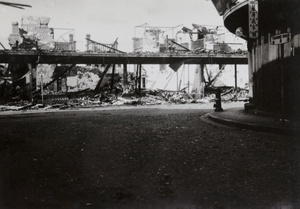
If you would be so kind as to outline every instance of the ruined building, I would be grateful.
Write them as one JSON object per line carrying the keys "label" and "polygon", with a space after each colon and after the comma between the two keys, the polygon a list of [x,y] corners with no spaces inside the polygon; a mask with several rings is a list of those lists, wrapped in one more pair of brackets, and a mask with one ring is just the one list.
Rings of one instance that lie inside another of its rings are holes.
{"label": "ruined building", "polygon": [[[48,50],[53,51],[76,51],[76,42],[74,39],[73,34],[69,33],[69,41],[55,41],[55,29],[48,27],[50,20],[48,17],[44,17],[22,16],[20,24],[17,22],[12,22],[12,32],[8,39],[12,50],[34,50],[37,52]],[[12,95],[16,95],[20,97],[20,99],[31,99],[34,89],[40,89],[41,82],[47,83],[53,78],[53,74],[60,71],[63,66],[40,64],[35,62],[34,66],[31,64],[25,64],[9,63],[7,69],[7,81],[1,84],[5,92],[11,89]],[[62,77],[48,87],[54,91],[66,91],[66,78]],[[31,86],[30,74],[32,74],[33,83],[37,85]],[[18,95],[17,89],[21,89],[22,95]]]}
{"label": "ruined building", "polygon": [[[183,26],[169,27],[154,27],[144,24],[135,28],[135,36],[133,39],[133,51],[139,53],[197,53],[219,53],[223,54],[230,53],[244,53],[246,50],[246,42],[239,37],[230,33],[223,26],[207,26],[195,24],[192,24],[192,29]],[[222,73],[218,72],[220,66],[206,65],[208,66],[192,65],[185,65],[182,63],[174,63],[174,65],[162,65],[158,66],[152,65],[143,65],[145,72],[145,87],[148,89],[158,89],[178,91],[183,89],[189,93],[193,93],[197,99],[204,96],[205,81],[209,79],[208,77],[217,74],[225,82],[219,82],[225,85],[234,86],[234,70],[233,66],[227,66],[222,69]],[[239,73],[238,86],[244,88],[247,82],[247,77],[248,75],[245,66],[239,66]]]}
{"label": "ruined building", "polygon": [[76,42],[74,41],[73,34],[69,34],[69,42],[63,42],[55,41],[54,36],[55,31],[54,28],[49,28],[48,25],[50,21],[50,18],[46,17],[22,16],[20,27],[18,22],[12,22],[12,33],[9,37],[9,44],[12,49],[29,49],[46,50],[69,51],[76,51]]}

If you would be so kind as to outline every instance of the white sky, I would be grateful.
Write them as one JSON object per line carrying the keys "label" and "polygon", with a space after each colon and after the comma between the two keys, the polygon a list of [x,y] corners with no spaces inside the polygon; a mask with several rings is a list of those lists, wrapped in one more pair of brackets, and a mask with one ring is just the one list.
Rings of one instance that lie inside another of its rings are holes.
{"label": "white sky", "polygon": [[75,41],[77,41],[77,49],[84,50],[86,34],[91,34],[91,39],[103,43],[113,43],[116,38],[118,38],[119,46],[119,50],[130,51],[132,44],[132,39],[134,36],[134,26],[140,25],[147,23],[151,26],[168,26],[172,27],[182,24],[187,27],[192,29],[192,23],[207,25],[223,25],[222,17],[219,16],[213,4],[210,0],[6,0],[9,2],[28,4],[33,7],[22,10],[5,6],[0,4],[0,23],[1,27],[0,34],[0,42],[8,48],[8,38],[12,30],[11,22],[17,22],[21,23],[21,15],[32,16],[50,17],[50,22],[48,26],[54,28],[71,28],[75,30]]}

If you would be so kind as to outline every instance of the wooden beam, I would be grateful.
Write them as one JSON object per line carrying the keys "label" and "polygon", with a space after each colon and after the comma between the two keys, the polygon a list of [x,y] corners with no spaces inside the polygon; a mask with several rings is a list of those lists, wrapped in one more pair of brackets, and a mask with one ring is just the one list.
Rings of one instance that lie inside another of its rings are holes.
{"label": "wooden beam", "polygon": [[179,44],[176,42],[172,40],[171,41],[171,42],[181,47],[187,51],[189,51],[191,50],[187,48],[180,44]]}
{"label": "wooden beam", "polygon": [[102,46],[107,47],[107,48],[112,50],[115,51],[122,53],[126,53],[124,52],[119,50],[108,46],[104,44],[94,41],[90,39],[87,38],[85,39],[93,43],[98,44]]}
{"label": "wooden beam", "polygon": [[101,83],[102,83],[104,77],[108,71],[111,65],[110,64],[105,66],[105,70],[103,72],[103,74],[102,74],[100,79],[94,90],[95,91],[100,91],[101,87]]}

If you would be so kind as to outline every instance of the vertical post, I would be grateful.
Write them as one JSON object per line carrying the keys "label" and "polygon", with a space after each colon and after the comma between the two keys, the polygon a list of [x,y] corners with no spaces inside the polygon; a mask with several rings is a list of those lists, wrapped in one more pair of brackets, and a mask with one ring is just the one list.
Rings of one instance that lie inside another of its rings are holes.
{"label": "vertical post", "polygon": [[27,95],[28,95],[29,99],[29,100],[33,101],[33,92],[32,94],[33,85],[32,70],[32,65],[33,64],[29,63],[27,65],[30,72],[29,81],[29,87]]}
{"label": "vertical post", "polygon": [[221,89],[219,88],[216,89],[215,101],[216,103],[214,105],[215,111],[218,112],[223,111],[221,104]]}
{"label": "vertical post", "polygon": [[184,76],[183,72],[184,74],[185,64],[183,64],[183,66],[181,70],[182,70],[179,82],[179,86],[178,89],[180,92],[181,88],[181,84],[183,81],[183,74]]}
{"label": "vertical post", "polygon": [[279,45],[280,49],[280,58],[279,56],[280,64],[280,75],[281,81],[280,79],[281,89],[281,121],[281,125],[284,126],[285,126],[285,74],[283,65],[284,63],[284,44],[281,44]]}
{"label": "vertical post", "polygon": [[249,41],[247,45],[248,49],[248,77],[249,93],[249,102],[250,104],[253,103],[253,71],[254,73],[253,66],[253,50],[251,49],[253,46],[250,41]]}
{"label": "vertical post", "polygon": [[179,91],[178,77],[178,72],[179,68],[176,72],[176,81],[177,91]]}
{"label": "vertical post", "polygon": [[189,68],[190,65],[188,65],[188,95],[190,92],[190,81]]}
{"label": "vertical post", "polygon": [[127,64],[123,64],[123,93],[126,91],[127,87]]}
{"label": "vertical post", "polygon": [[143,65],[139,64],[139,81],[138,79],[139,83],[139,94],[141,94],[141,83],[142,75],[141,77],[142,66]]}
{"label": "vertical post", "polygon": [[138,77],[139,69],[138,71],[139,66],[137,63],[136,67],[136,71],[135,82],[135,91],[137,91],[138,87]]}
{"label": "vertical post", "polygon": [[237,64],[235,64],[234,67],[234,71],[235,85],[235,90],[237,90]]}
{"label": "vertical post", "polygon": [[203,98],[205,93],[204,90],[205,86],[204,79],[204,64],[200,64],[200,93],[199,91],[200,95],[200,98]]}
{"label": "vertical post", "polygon": [[111,85],[110,92],[112,92],[113,87],[114,83],[114,79],[115,69],[115,64],[113,64],[112,72]]}
{"label": "vertical post", "polygon": [[32,66],[31,76],[32,82],[32,97],[33,101],[34,101],[36,97],[37,87],[37,72],[36,74],[37,70],[37,65],[35,64],[36,65]]}
{"label": "vertical post", "polygon": [[252,64],[251,62],[253,71],[252,74],[253,76],[252,77],[253,93],[252,91],[253,95],[253,101],[256,107],[257,103],[257,97],[256,99],[257,93],[256,94],[257,90],[257,71],[256,66],[257,68],[256,61],[256,44],[257,43],[253,42],[252,53]]}
{"label": "vertical post", "polygon": [[28,68],[30,72],[29,81],[29,83],[28,96],[32,103],[33,102],[34,102],[35,95],[37,87],[36,84],[36,65],[31,63],[28,63]]}
{"label": "vertical post", "polygon": [[44,105],[44,99],[43,86],[43,74],[41,74],[41,93],[42,101],[42,105]]}

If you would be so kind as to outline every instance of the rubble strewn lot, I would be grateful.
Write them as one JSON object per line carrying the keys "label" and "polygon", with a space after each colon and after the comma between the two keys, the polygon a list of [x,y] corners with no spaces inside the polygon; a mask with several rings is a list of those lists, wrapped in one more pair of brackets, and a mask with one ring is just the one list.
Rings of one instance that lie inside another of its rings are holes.
{"label": "rubble strewn lot", "polygon": [[[88,89],[80,92],[71,92],[66,94],[62,92],[46,92],[47,94],[43,95],[43,102],[40,96],[35,103],[19,100],[0,105],[0,111],[6,111],[10,110],[17,111],[21,110],[50,109],[84,108],[97,107],[117,106],[128,105],[149,105],[172,104],[208,103],[212,103],[215,102],[215,94],[209,94],[205,97],[201,99],[195,99],[193,94],[189,94],[184,91],[179,92],[175,91],[155,90],[143,91],[140,93],[133,91],[128,91],[124,93],[118,93],[106,91],[103,91],[99,94],[95,94],[93,90]],[[242,101],[246,101],[248,90],[241,90],[237,92],[233,89],[228,89],[222,95],[222,102]]]}

